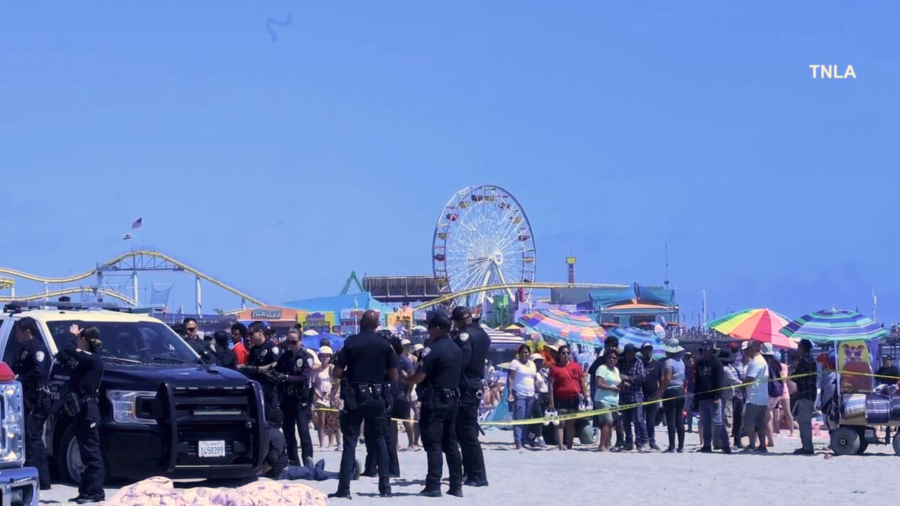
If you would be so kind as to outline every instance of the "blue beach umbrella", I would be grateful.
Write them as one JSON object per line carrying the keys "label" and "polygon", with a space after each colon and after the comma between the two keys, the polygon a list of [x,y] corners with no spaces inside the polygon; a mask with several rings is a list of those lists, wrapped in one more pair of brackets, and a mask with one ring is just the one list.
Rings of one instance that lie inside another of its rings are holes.
{"label": "blue beach umbrella", "polygon": [[889,334],[881,325],[855,311],[831,309],[812,312],[793,320],[779,331],[786,336],[795,339],[807,339],[814,342],[838,342],[858,340],[871,340],[885,337]]}
{"label": "blue beach umbrella", "polygon": [[653,345],[653,351],[652,355],[655,357],[663,357],[664,353],[662,350],[664,343],[663,339],[656,333],[649,332],[635,327],[617,327],[608,331],[609,336],[616,337],[619,341],[619,349],[624,348],[625,345],[632,344],[639,349],[646,343]]}

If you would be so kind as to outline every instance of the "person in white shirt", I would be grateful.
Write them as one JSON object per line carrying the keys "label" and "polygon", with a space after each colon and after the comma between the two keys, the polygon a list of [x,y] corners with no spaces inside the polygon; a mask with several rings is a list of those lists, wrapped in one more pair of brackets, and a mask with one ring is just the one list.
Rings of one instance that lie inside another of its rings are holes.
{"label": "person in white shirt", "polygon": [[771,344],[751,341],[747,348],[745,353],[749,360],[745,376],[744,383],[747,387],[747,396],[745,405],[744,426],[747,431],[751,444],[747,449],[753,449],[754,438],[758,439],[758,452],[767,454],[766,439],[766,431],[769,396],[768,391],[769,372],[767,363],[761,354],[761,346],[771,346]]}
{"label": "person in white shirt", "polygon": [[[535,399],[535,378],[537,374],[536,364],[530,359],[531,350],[527,344],[522,344],[517,351],[517,358],[510,363],[507,382],[510,394],[508,400],[510,402],[514,420],[525,420],[532,412]],[[526,432],[526,427],[522,425],[516,425],[513,430],[516,448],[521,450],[523,443],[523,436]]]}

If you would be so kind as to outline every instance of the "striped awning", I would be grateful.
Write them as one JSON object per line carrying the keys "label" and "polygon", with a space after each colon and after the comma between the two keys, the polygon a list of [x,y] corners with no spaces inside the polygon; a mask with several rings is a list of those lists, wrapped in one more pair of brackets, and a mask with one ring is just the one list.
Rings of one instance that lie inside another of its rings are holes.
{"label": "striped awning", "polygon": [[508,347],[517,346],[524,343],[525,339],[522,337],[505,331],[492,329],[482,324],[482,327],[491,339],[491,343],[492,347]]}

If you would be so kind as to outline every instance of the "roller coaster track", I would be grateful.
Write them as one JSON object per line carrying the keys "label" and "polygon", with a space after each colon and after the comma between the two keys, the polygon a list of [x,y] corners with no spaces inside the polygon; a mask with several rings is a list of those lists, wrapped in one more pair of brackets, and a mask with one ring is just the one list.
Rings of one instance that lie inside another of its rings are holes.
{"label": "roller coaster track", "polygon": [[569,283],[509,283],[486,286],[481,286],[450,294],[434,299],[414,308],[413,311],[422,310],[437,305],[452,301],[457,298],[466,296],[475,293],[506,290],[522,288],[539,289],[568,288],[612,288],[621,289],[628,288],[628,285],[599,284]]}
{"label": "roller coaster track", "polygon": [[[182,271],[195,276],[235,295],[252,304],[259,305],[265,305],[262,301],[226,284],[159,251],[148,249],[143,249],[124,253],[84,273],[67,277],[54,278],[37,276],[12,269],[0,267],[0,274],[37,282],[49,284],[61,284],[78,282],[99,274],[143,270],[161,270]],[[14,281],[7,278],[0,278],[0,289],[13,287]],[[48,294],[42,293],[29,296],[15,297],[19,300],[29,300],[45,298]],[[103,290],[104,295],[110,295],[124,301],[128,298],[111,290]],[[85,288],[69,288],[75,293],[83,292]],[[62,295],[62,290],[50,293]]]}
{"label": "roller coaster track", "polygon": [[[79,293],[89,292],[93,293],[95,291],[94,287],[73,287],[58,290],[22,296],[0,296],[0,302],[25,301],[33,301],[40,300],[45,298],[49,299],[59,297],[64,295],[81,294]],[[137,305],[134,300],[116,291],[107,289],[102,291],[103,296],[115,298],[131,306]]]}

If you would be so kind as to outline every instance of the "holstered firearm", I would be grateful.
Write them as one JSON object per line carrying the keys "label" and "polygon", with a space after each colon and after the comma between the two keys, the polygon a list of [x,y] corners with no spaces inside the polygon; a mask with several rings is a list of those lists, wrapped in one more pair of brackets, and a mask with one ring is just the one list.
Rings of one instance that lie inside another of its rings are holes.
{"label": "holstered firearm", "polygon": [[340,381],[341,397],[348,412],[358,409],[358,405],[355,391],[350,384],[348,378],[342,378]]}

